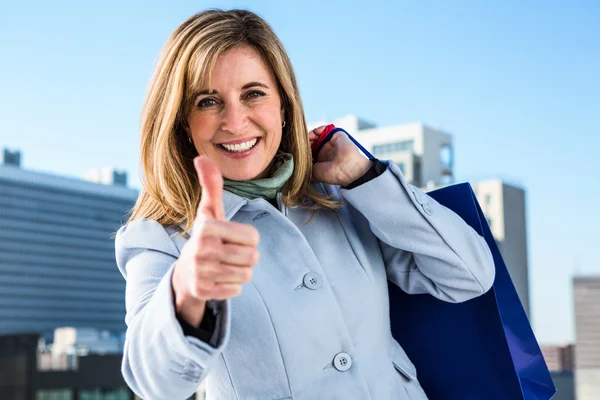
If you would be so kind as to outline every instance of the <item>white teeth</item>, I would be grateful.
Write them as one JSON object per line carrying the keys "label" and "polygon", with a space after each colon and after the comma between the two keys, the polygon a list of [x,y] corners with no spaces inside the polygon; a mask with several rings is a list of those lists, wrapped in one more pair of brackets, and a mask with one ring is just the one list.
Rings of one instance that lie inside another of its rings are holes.
{"label": "white teeth", "polygon": [[241,152],[246,151],[253,147],[257,142],[258,138],[256,138],[249,141],[241,143],[231,145],[229,144],[221,144],[222,147],[229,151],[234,152]]}

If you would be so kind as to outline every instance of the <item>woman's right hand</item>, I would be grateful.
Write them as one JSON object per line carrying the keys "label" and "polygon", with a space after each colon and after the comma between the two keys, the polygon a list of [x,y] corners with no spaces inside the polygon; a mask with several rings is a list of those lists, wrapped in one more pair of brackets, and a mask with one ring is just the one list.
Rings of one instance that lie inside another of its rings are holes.
{"label": "woman's right hand", "polygon": [[252,267],[258,262],[259,256],[257,246],[259,239],[259,232],[251,225],[226,221],[222,199],[223,178],[216,164],[207,156],[200,156],[193,159],[202,190],[202,196],[190,237],[184,246],[174,268],[172,279],[172,285],[175,297],[175,305],[177,313],[193,326],[198,326],[203,319],[206,300],[223,300],[240,295],[243,284],[250,282],[252,275]]}

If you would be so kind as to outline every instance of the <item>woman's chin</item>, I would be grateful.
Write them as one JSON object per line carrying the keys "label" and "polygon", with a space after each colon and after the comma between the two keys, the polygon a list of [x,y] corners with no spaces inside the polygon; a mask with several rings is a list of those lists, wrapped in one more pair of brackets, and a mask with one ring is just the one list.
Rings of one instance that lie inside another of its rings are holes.
{"label": "woman's chin", "polygon": [[236,171],[234,172],[228,173],[226,172],[223,174],[224,178],[235,181],[246,181],[250,180],[257,179],[260,174],[260,171]]}

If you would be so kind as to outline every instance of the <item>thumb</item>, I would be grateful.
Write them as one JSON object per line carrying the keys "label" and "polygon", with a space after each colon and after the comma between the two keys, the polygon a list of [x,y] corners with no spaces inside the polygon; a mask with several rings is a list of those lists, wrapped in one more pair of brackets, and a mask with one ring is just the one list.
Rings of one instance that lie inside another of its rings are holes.
{"label": "thumb", "polygon": [[209,215],[218,220],[224,220],[225,216],[224,207],[222,199],[223,185],[223,178],[215,162],[206,156],[199,156],[194,159],[194,164],[202,191],[198,212],[202,212]]}
{"label": "thumb", "polygon": [[327,127],[326,125],[323,125],[316,128],[315,128],[309,132],[309,139],[312,138],[318,138],[323,132]]}

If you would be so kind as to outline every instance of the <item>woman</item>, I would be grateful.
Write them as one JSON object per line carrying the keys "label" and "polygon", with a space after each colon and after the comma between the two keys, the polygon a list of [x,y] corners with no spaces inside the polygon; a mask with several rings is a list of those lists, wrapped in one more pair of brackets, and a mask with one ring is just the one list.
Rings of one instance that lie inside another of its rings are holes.
{"label": "woman", "polygon": [[128,385],[143,399],[186,399],[205,381],[208,399],[425,399],[412,363],[390,333],[387,280],[410,293],[428,293],[444,301],[459,302],[481,295],[491,287],[495,275],[491,254],[483,239],[451,211],[406,182],[395,163],[367,160],[344,134],[336,133],[312,162],[310,146],[324,128],[308,133],[294,72],[284,49],[267,23],[251,12],[236,10],[226,12],[210,10],[187,19],[169,38],[152,80],[143,111],[141,149],[144,186],[129,222],[116,233],[116,261],[126,280],[127,333],[122,370]]}

